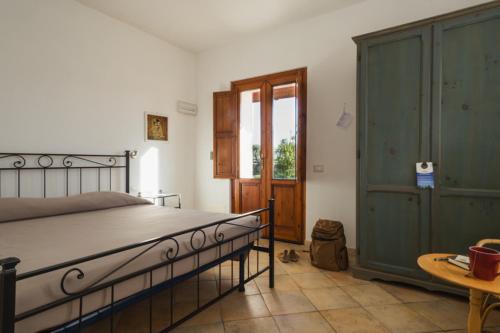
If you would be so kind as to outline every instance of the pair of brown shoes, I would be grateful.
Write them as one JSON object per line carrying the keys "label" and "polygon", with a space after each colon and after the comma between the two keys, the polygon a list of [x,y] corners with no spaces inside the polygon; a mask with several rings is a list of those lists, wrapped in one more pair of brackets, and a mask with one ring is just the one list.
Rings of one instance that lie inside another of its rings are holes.
{"label": "pair of brown shoes", "polygon": [[289,263],[290,261],[295,262],[299,261],[299,257],[295,250],[291,249],[290,251],[286,250],[281,254],[279,258],[281,262],[285,263]]}

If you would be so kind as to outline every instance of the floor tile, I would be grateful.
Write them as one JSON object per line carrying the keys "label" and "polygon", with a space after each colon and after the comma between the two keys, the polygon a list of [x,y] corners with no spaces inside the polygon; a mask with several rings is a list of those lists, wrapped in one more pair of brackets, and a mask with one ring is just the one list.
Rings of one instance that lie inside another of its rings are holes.
{"label": "floor tile", "polygon": [[225,322],[225,333],[252,333],[256,332],[269,333],[279,333],[277,325],[272,317],[265,317],[261,318],[242,320]]}
{"label": "floor tile", "polygon": [[411,308],[404,304],[394,304],[390,305],[381,305],[365,307],[365,309],[381,322],[385,327],[389,328],[392,333],[409,333],[432,332],[440,330],[440,327],[436,326],[432,322],[411,309]]}
{"label": "floor tile", "polygon": [[289,274],[308,273],[316,273],[321,272],[321,270],[311,265],[310,261],[306,259],[301,259],[297,262],[290,262],[286,264],[282,264],[282,268]]}
{"label": "floor tile", "polygon": [[316,310],[315,308],[305,295],[299,291],[278,291],[274,292],[261,294],[264,300],[272,315],[276,315],[296,313],[307,312],[311,312]]}
{"label": "floor tile", "polygon": [[221,305],[222,317],[224,321],[246,319],[261,317],[270,316],[270,313],[263,300],[261,295],[252,295],[248,296],[240,294],[236,292],[221,300]]}
{"label": "floor tile", "polygon": [[[277,242],[276,253],[295,247],[301,257],[298,263],[283,264],[275,259],[275,289],[268,288],[268,271],[245,285],[245,293],[234,292],[184,323],[173,331],[178,333],[267,332],[296,332],[375,333],[402,332],[465,333],[468,309],[467,300],[440,293],[434,293],[402,284],[366,281],[354,278],[351,271],[330,272],[311,266],[307,253],[300,252],[304,247]],[[131,306],[115,315],[115,331],[122,333],[149,333],[149,300]],[[196,279],[191,279],[175,287],[174,320],[179,320],[196,309]],[[166,290],[153,297],[153,330],[158,331],[170,324],[170,291]],[[219,294],[219,266],[200,275],[200,291],[201,305]],[[221,292],[231,289],[231,261],[226,261],[221,267]],[[500,311],[494,311],[488,320],[484,332],[500,333]],[[109,333],[110,320],[103,320],[82,331],[86,333]],[[233,262],[233,287],[238,284],[238,262]],[[256,271],[256,253],[250,253],[251,273]],[[265,254],[260,254],[259,261],[261,268],[270,262]]]}
{"label": "floor tile", "polygon": [[401,302],[377,285],[371,284],[362,284],[358,285],[351,285],[340,287],[342,289],[346,292],[356,301],[362,305],[365,306],[375,305],[392,304],[400,303]]}
{"label": "floor tile", "polygon": [[330,288],[304,289],[303,292],[306,296],[318,310],[323,310],[343,308],[356,307],[360,305],[345,292],[341,289],[337,287],[332,287]]}
{"label": "floor tile", "polygon": [[425,317],[443,330],[464,329],[467,327],[468,306],[465,302],[461,302],[446,300],[441,301],[412,303],[406,304],[413,310]]}
{"label": "floor tile", "polygon": [[390,331],[386,328],[367,311],[360,307],[355,308],[339,309],[322,311],[321,313],[334,329],[336,333],[390,333]]}
{"label": "floor tile", "polygon": [[289,275],[275,275],[275,284],[274,289],[269,288],[269,281],[268,277],[259,277],[255,280],[258,287],[261,293],[268,293],[274,291],[282,291],[299,290],[299,286],[295,282],[293,278]]}
{"label": "floor tile", "polygon": [[376,284],[400,300],[404,303],[415,302],[419,302],[436,301],[442,299],[439,293],[428,291],[422,288],[407,285],[392,283],[381,282],[377,282]]}
{"label": "floor tile", "polygon": [[[466,298],[451,297],[437,302],[427,302],[408,304],[414,310],[420,313],[438,326],[446,330],[455,329],[465,329],[467,326],[467,320],[469,308],[468,302]],[[500,311],[492,311],[486,319],[484,326],[493,330],[492,328],[500,327]]]}
{"label": "floor tile", "polygon": [[[174,296],[175,302],[196,302],[198,295],[198,284],[195,282],[191,282],[187,283],[183,283],[174,287]],[[199,296],[201,300],[209,300],[217,297],[217,292],[216,281],[200,281],[199,286]]]}
{"label": "floor tile", "polygon": [[[245,290],[244,294],[247,295],[253,295],[260,294],[260,291],[256,284],[254,280],[245,283]],[[238,286],[238,280],[236,279],[234,280],[233,281],[233,285],[231,285],[231,280],[221,280],[221,293],[222,293],[230,289],[234,286]],[[218,287],[218,285],[219,281],[216,281]]]}
{"label": "floor tile", "polygon": [[131,333],[144,333],[148,332],[149,324],[149,301],[146,300],[132,305],[116,313],[114,327],[116,332]]}
{"label": "floor tile", "polygon": [[370,281],[354,278],[351,271],[344,271],[334,272],[333,271],[324,273],[327,277],[331,278],[338,286],[344,286],[362,284],[371,284],[371,282]]}
{"label": "floor tile", "polygon": [[316,312],[312,312],[308,313],[290,314],[286,315],[276,316],[274,318],[281,332],[294,333],[327,333],[334,332],[333,330],[326,320],[322,317],[320,313]]}
{"label": "floor tile", "polygon": [[[282,267],[285,265],[281,264],[276,264],[275,267],[275,276],[280,275],[286,275],[289,273]],[[259,275],[262,276],[269,276],[269,270]]]}
{"label": "floor tile", "polygon": [[302,273],[300,274],[293,274],[291,275],[294,281],[303,289],[333,287],[337,285],[323,273]]}
{"label": "floor tile", "polygon": [[486,332],[489,333],[500,333],[500,325],[499,327],[491,328],[486,328]]}
{"label": "floor tile", "polygon": [[[214,273],[216,281],[217,280],[219,279],[219,271],[220,273],[220,278],[224,280],[237,279],[239,276],[239,265],[236,261],[232,267],[229,263],[229,265],[221,266],[220,270],[220,272],[218,268],[216,268]],[[231,276],[231,272],[232,270],[232,274]]]}
{"label": "floor tile", "polygon": [[485,327],[495,327],[500,333],[500,310],[498,307],[496,311],[491,311],[487,318],[485,323]]}
{"label": "floor tile", "polygon": [[[216,304],[212,305],[181,325],[184,326],[193,326],[222,323],[222,319],[220,306],[217,302]],[[195,304],[175,304],[175,312],[174,316],[177,318],[180,318],[188,314],[197,307]]]}
{"label": "floor tile", "polygon": [[209,270],[202,272],[200,275],[200,280],[207,280],[212,281],[210,280],[215,280],[215,278],[213,270]]}
{"label": "floor tile", "polygon": [[[153,301],[153,311],[152,315],[153,323],[153,331],[158,331],[166,327],[170,324],[170,298],[155,298]],[[186,322],[181,325],[186,326],[218,323],[222,322],[220,307],[220,303],[216,303],[201,312]],[[180,320],[194,311],[197,307],[196,303],[190,302],[181,302],[179,303],[175,303],[173,309],[174,321]],[[149,312],[149,307],[143,312],[147,316]],[[135,316],[139,315],[142,312],[136,311]]]}
{"label": "floor tile", "polygon": [[207,325],[195,326],[179,327],[173,330],[172,333],[224,333],[224,327],[222,323],[217,323],[219,324],[211,324]]}

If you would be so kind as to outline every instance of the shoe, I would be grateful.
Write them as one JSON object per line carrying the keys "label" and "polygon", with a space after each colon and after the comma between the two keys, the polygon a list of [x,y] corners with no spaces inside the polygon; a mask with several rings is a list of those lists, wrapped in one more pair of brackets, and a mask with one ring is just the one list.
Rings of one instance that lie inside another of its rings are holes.
{"label": "shoe", "polygon": [[293,262],[297,262],[299,260],[299,256],[294,249],[291,249],[289,255],[289,259]]}
{"label": "shoe", "polygon": [[290,257],[288,251],[289,250],[284,250],[284,254],[283,252],[279,257],[279,260],[284,263],[289,263],[290,261]]}

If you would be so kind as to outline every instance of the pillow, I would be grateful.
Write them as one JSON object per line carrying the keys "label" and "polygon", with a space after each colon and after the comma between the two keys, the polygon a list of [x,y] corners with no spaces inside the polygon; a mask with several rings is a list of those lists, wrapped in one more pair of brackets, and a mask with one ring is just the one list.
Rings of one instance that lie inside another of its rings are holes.
{"label": "pillow", "polygon": [[152,204],[150,201],[124,193],[114,192],[91,192],[83,194],[65,197],[51,198],[0,198],[0,223],[14,221],[52,216],[105,209],[119,207],[134,205]]}

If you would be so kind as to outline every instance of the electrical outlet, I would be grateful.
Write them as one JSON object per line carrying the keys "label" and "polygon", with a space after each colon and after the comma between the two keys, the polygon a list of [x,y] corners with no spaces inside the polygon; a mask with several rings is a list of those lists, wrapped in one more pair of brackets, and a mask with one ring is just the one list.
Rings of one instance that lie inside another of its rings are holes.
{"label": "electrical outlet", "polygon": [[324,165],[313,165],[313,172],[316,173],[323,173],[324,171]]}

